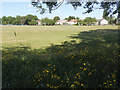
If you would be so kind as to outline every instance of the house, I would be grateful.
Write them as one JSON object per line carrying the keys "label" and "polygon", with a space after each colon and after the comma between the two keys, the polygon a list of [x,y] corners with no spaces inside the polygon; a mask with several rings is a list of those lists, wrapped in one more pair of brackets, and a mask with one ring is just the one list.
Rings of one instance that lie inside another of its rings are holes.
{"label": "house", "polygon": [[67,20],[58,20],[55,24],[59,25],[63,25],[67,23],[69,21]]}
{"label": "house", "polygon": [[106,19],[102,19],[101,21],[100,19],[100,25],[108,25],[108,21]]}
{"label": "house", "polygon": [[77,20],[73,19],[68,22],[67,23],[67,24],[72,25],[77,24]]}
{"label": "house", "polygon": [[40,24],[41,26],[41,21],[40,20],[37,21],[39,26]]}
{"label": "house", "polygon": [[99,25],[99,23],[101,19],[96,19],[96,21],[94,25]]}

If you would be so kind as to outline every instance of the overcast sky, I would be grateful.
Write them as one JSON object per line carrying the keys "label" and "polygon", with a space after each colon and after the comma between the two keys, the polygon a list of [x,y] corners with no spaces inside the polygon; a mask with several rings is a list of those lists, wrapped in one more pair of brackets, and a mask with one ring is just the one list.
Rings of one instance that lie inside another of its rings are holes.
{"label": "overcast sky", "polygon": [[16,0],[12,0],[11,2],[8,2],[8,0],[4,0],[3,2],[2,0],[2,7],[0,17],[5,16],[14,16],[14,17],[18,15],[24,16],[29,14],[36,15],[39,19],[47,17],[52,19],[56,16],[58,16],[62,19],[67,18],[65,17],[71,16],[80,17],[78,18],[83,19],[87,17],[95,17],[97,19],[102,19],[103,11],[104,10],[95,10],[91,13],[87,14],[83,14],[81,13],[85,11],[84,9],[80,7],[76,10],[74,10],[74,8],[70,5],[65,5],[65,3],[63,3],[63,5],[54,11],[50,14],[51,13],[42,14],[44,15],[39,14],[39,12],[35,12],[38,10],[34,7],[32,7],[31,2],[27,0],[25,1],[26,0],[22,0],[22,2],[16,2]]}

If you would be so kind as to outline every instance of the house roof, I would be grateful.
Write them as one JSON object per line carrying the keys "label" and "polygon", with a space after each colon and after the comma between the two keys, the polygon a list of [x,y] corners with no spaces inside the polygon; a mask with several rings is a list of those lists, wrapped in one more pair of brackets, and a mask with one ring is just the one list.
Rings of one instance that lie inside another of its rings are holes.
{"label": "house roof", "polygon": [[69,20],[59,20],[56,22],[67,22]]}
{"label": "house roof", "polygon": [[75,20],[73,19],[68,22],[77,22],[76,18]]}

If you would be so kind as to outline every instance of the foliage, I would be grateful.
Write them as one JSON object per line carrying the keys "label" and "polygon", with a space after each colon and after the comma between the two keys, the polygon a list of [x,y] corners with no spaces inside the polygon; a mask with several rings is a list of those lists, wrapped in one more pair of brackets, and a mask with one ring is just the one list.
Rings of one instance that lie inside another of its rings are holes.
{"label": "foliage", "polygon": [[31,22],[28,22],[30,26],[31,25],[37,25],[38,23],[36,20],[32,19]]}
{"label": "foliage", "polygon": [[74,16],[70,16],[66,19],[69,21],[73,19],[75,19],[75,17]]}
{"label": "foliage", "polygon": [[55,16],[53,20],[56,22],[61,19],[58,17],[60,16]]}
{"label": "foliage", "polygon": [[79,25],[83,25],[84,23],[84,21],[80,20],[77,21]]}
{"label": "foliage", "polygon": [[25,25],[25,24],[29,25],[30,23],[30,26],[32,22],[32,26],[33,25],[37,24],[36,20],[38,20],[38,17],[36,16],[30,15],[30,14],[26,16],[15,16],[17,17],[7,16],[9,17],[3,16],[2,19],[2,24],[7,24],[20,25]]}
{"label": "foliage", "polygon": [[41,19],[41,23],[44,25],[54,25],[55,23],[55,21],[51,19],[45,18],[43,19]]}
{"label": "foliage", "polygon": [[[115,1],[109,2],[106,0],[103,2],[99,2],[101,1],[97,0],[94,2],[89,1],[85,2],[81,2],[80,0],[75,0],[75,2],[71,0],[67,0],[66,3],[72,5],[74,9],[77,9],[77,7],[82,7],[87,10],[83,13],[89,13],[96,9],[100,9],[104,9],[106,13],[105,15],[110,15],[119,13],[117,14],[119,14],[118,17],[120,17],[120,2],[119,1],[117,2]],[[63,4],[64,0],[60,0],[62,1],[60,3],[59,0],[54,0],[54,2],[52,2],[49,0],[42,2],[41,2],[38,0],[32,0],[32,2],[31,2],[33,6],[37,8],[38,9],[40,9],[37,11],[40,11],[40,14],[43,14],[47,12],[48,10],[50,14],[51,12],[52,11],[57,9]],[[96,4],[98,7],[96,8]],[[45,7],[46,5],[47,7],[48,8]]]}
{"label": "foliage", "polygon": [[84,19],[84,22],[88,25],[94,24],[96,21],[96,19],[95,18],[87,17]]}
{"label": "foliage", "polygon": [[[78,34],[70,36],[70,38],[75,39],[71,41],[65,41],[59,45],[53,45],[53,44],[49,47],[45,49],[35,49],[33,50],[28,47],[24,46],[18,47],[8,48],[4,48],[2,51],[2,77],[3,75],[2,86],[4,88],[56,88],[77,88],[75,87],[84,88],[118,88],[120,72],[119,65],[118,57],[120,57],[118,53],[118,51],[120,47],[118,44],[118,38],[117,36],[118,30],[112,29],[97,29],[99,30],[94,30],[81,32]],[[78,42],[76,41],[82,38],[82,42]]]}
{"label": "foliage", "polygon": [[0,17],[0,24],[2,24],[2,19]]}

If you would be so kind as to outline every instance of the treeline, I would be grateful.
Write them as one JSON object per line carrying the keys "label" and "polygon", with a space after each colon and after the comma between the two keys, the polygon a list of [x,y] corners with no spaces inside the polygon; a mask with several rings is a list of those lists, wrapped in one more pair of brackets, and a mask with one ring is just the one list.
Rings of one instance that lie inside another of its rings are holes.
{"label": "treeline", "polygon": [[[38,23],[39,20],[37,16],[35,15],[34,15],[28,14],[30,15],[22,16],[19,15],[15,17],[9,16],[8,17],[4,16],[1,18],[0,19],[0,24],[7,25],[9,24],[14,25],[39,25],[37,24],[42,25],[50,25],[48,26],[52,25],[56,25],[55,24],[59,19],[60,21],[60,17],[58,16],[56,16],[52,19],[50,19],[46,17],[47,18],[42,18],[40,21],[40,23]],[[97,22],[100,22],[96,20],[96,18],[87,17],[83,20],[78,17],[70,16],[69,17],[64,19],[64,20],[68,20],[69,21],[73,19],[77,20],[77,24],[74,25],[93,25]],[[110,24],[116,24],[117,20],[117,19],[114,18],[116,17],[104,17],[108,22]]]}
{"label": "treeline", "polygon": [[37,19],[38,21],[38,17],[34,15],[28,14],[30,15],[23,16],[19,16],[19,15],[15,17],[9,16],[8,17],[4,16],[2,18],[0,21],[1,21],[1,24],[6,25],[6,24],[19,25],[34,25],[38,24]]}
{"label": "treeline", "polygon": [[52,19],[46,18],[42,18],[41,21],[41,25],[50,25],[48,26],[52,25],[56,25],[55,24],[59,19],[60,21],[60,17],[58,16],[56,16]]}

